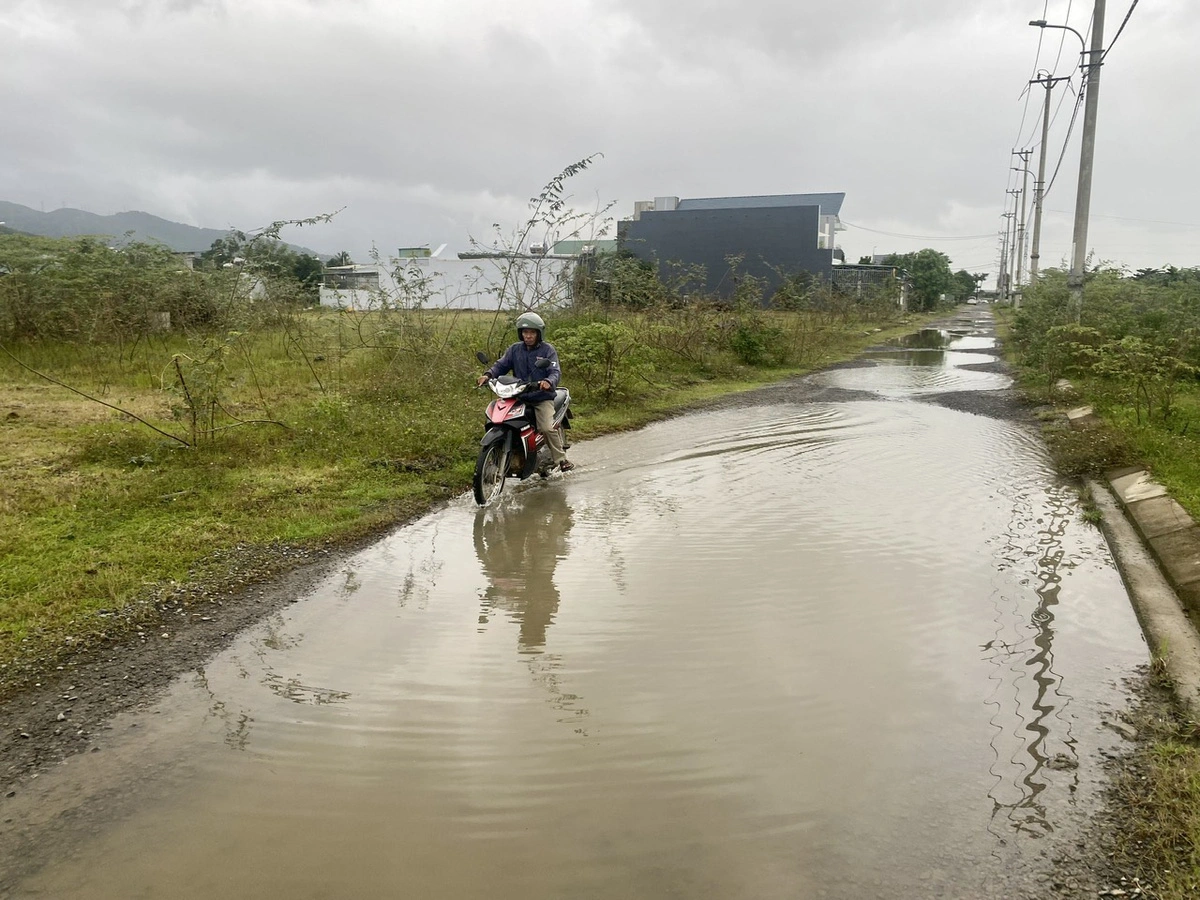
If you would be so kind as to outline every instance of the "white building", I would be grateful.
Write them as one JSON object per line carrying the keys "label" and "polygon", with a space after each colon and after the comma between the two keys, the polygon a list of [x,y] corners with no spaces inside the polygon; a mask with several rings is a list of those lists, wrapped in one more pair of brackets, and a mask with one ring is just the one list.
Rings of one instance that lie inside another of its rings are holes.
{"label": "white building", "polygon": [[326,268],[320,290],[321,306],[359,310],[394,308],[526,309],[546,305],[563,305],[570,302],[575,256],[562,256],[488,253],[462,254],[469,258],[441,258],[427,248],[406,248],[387,261]]}

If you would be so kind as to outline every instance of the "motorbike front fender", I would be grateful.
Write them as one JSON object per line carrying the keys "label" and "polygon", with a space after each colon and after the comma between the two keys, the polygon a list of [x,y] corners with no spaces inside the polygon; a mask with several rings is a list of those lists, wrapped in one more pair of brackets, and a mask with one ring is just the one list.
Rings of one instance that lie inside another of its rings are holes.
{"label": "motorbike front fender", "polygon": [[497,443],[503,443],[505,446],[505,450],[511,453],[518,438],[514,428],[508,427],[492,427],[487,429],[481,441],[481,447],[487,447]]}

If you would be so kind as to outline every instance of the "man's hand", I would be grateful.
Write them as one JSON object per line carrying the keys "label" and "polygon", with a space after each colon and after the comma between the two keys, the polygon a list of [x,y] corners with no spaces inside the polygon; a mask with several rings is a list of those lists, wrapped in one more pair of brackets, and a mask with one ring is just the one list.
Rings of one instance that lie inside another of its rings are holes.
{"label": "man's hand", "polygon": [[485,374],[480,376],[477,380],[477,387],[481,386],[489,380],[489,376]]}
{"label": "man's hand", "polygon": [[539,383],[539,387],[543,390],[547,391],[553,388],[549,381],[545,380],[541,380]]}

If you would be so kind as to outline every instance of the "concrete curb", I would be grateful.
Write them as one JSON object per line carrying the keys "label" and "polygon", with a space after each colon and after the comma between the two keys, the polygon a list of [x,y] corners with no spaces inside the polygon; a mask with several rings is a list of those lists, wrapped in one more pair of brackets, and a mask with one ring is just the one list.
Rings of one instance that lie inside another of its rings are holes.
{"label": "concrete curb", "polygon": [[1108,486],[1089,478],[1087,482],[1094,502],[1102,514],[1102,527],[1123,579],[1154,659],[1160,660],[1173,684],[1175,695],[1193,720],[1200,720],[1200,635],[1154,557],[1122,507]]}
{"label": "concrete curb", "polygon": [[[1144,468],[1136,467],[1107,472],[1107,485],[1088,478],[1087,484],[1093,500],[1102,515],[1102,526],[1154,659],[1162,664],[1174,686],[1175,695],[1193,721],[1200,721],[1200,579],[1200,526]],[[1065,416],[1072,430],[1087,430],[1099,424],[1091,406],[1069,410]],[[1073,393],[1073,387],[1064,380],[1063,387]]]}

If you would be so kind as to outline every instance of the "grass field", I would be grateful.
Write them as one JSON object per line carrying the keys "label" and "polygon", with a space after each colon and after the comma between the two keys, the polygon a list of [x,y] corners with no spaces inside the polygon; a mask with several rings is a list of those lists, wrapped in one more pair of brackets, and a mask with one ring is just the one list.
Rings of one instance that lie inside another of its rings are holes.
{"label": "grass field", "polygon": [[[219,575],[212,562],[232,546],[344,542],[418,514],[439,500],[469,488],[486,396],[473,388],[478,347],[495,353],[511,340],[506,321],[489,314],[427,313],[356,315],[310,312],[284,323],[236,334],[160,337],[121,349],[102,345],[28,344],[9,347],[0,364],[0,667],[23,653],[55,653],[112,624],[112,614],[163,583],[186,581],[200,571]],[[803,339],[803,351],[755,365],[743,364],[724,337],[746,326],[727,312],[715,312],[697,343],[696,316],[688,313],[562,315],[547,337],[558,345],[577,406],[575,440],[639,425],[720,394],[752,387],[853,354],[870,343],[917,326],[919,319],[888,316],[885,321],[829,320],[797,313],[755,314],[752,325],[771,340]],[[615,371],[603,363],[615,337],[623,354]]]}

